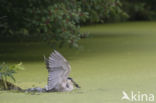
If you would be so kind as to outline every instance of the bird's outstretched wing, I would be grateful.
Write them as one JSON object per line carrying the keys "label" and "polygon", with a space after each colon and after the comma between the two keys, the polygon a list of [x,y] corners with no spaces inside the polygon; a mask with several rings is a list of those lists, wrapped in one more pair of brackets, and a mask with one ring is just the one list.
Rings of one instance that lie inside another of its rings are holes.
{"label": "bird's outstretched wing", "polygon": [[48,59],[45,58],[46,65],[48,70],[48,90],[56,89],[59,85],[61,85],[66,79],[67,81],[68,74],[69,76],[70,70],[71,68],[69,63],[68,62],[58,51],[54,50],[54,52],[52,52]]}

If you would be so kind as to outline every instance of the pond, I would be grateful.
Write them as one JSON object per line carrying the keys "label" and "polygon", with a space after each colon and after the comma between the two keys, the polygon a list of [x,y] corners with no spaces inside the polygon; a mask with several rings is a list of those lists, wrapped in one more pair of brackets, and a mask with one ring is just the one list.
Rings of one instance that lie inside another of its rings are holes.
{"label": "pond", "polygon": [[[69,75],[75,79],[81,87],[80,89],[77,89],[71,92],[59,93],[38,93],[34,94],[0,91],[0,102],[3,103],[48,103],[52,102],[57,103],[117,103],[124,103],[128,101],[124,100],[121,100],[122,95],[122,91],[125,91],[129,96],[132,91],[137,94],[139,93],[156,94],[155,86],[156,84],[156,31],[156,22],[129,22],[127,23],[122,23],[86,26],[81,28],[81,32],[90,33],[89,38],[83,39],[79,41],[80,45],[79,49],[71,48],[73,49],[65,48],[58,49],[69,61],[72,67],[71,75]],[[47,82],[47,73],[43,59],[43,55],[48,55],[52,49],[42,43],[0,43],[0,55],[1,61],[5,60],[11,63],[22,61],[25,68],[25,70],[21,71],[16,74],[16,85],[17,85],[23,88],[37,87],[44,87]]]}

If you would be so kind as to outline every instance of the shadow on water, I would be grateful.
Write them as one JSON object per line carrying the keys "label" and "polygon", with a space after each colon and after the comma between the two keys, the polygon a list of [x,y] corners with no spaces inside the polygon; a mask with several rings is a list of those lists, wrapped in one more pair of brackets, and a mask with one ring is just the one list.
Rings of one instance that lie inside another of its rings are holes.
{"label": "shadow on water", "polygon": [[[154,46],[155,44],[156,46],[155,40],[155,36],[151,35],[152,36],[145,35],[129,34],[131,33],[127,34],[122,33],[118,34],[111,33],[107,34],[103,33],[105,34],[91,34],[89,38],[83,39],[79,42],[80,46],[78,49],[74,48],[65,47],[60,49],[61,48],[56,49],[59,51],[66,57],[70,60],[74,60],[75,56],[77,59],[80,58],[90,56],[99,55],[103,53],[120,53],[134,51],[141,51],[155,49]],[[1,43],[0,46],[0,61],[43,61],[43,57],[44,55],[47,56],[50,54],[53,49],[46,44],[44,43]]]}

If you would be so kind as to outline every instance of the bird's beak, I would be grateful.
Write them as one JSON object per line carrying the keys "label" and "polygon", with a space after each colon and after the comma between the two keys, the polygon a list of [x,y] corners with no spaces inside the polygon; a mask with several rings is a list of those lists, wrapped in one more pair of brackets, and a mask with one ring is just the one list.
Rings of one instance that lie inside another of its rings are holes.
{"label": "bird's beak", "polygon": [[71,77],[71,80],[73,84],[76,88],[80,88],[80,87]]}
{"label": "bird's beak", "polygon": [[76,88],[80,88],[80,86],[76,83],[74,83],[74,84]]}
{"label": "bird's beak", "polygon": [[67,78],[70,79],[73,84],[76,88],[80,88],[80,86],[70,77]]}

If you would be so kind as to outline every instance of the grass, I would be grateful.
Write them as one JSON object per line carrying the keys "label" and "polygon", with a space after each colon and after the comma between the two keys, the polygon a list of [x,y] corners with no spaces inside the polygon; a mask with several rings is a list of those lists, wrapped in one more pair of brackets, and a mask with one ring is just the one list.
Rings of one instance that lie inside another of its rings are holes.
{"label": "grass", "polygon": [[[71,92],[61,93],[41,93],[33,94],[23,93],[19,93],[7,91],[0,91],[0,103],[48,103],[52,102],[57,103],[96,103],[94,102],[103,103],[124,103],[127,101],[121,101],[122,93],[123,90],[127,91],[129,94],[131,90],[135,92],[139,91],[142,93],[151,93],[156,94],[155,86],[156,84],[156,62],[155,64],[156,58],[156,22],[135,22],[131,23],[109,24],[102,25],[98,25],[83,27],[81,29],[82,32],[87,32],[91,33],[90,38],[80,40],[80,49],[71,49],[67,48],[57,49],[59,51],[68,59],[72,67],[71,75],[70,76],[74,78],[74,80],[78,82],[82,88],[81,89],[77,89]],[[46,85],[47,73],[43,60],[43,55],[48,55],[52,49],[47,46],[43,43],[0,43],[0,61],[8,61],[10,64],[22,61],[26,69],[16,74],[16,84],[23,88],[29,88],[35,86],[43,87]]]}

